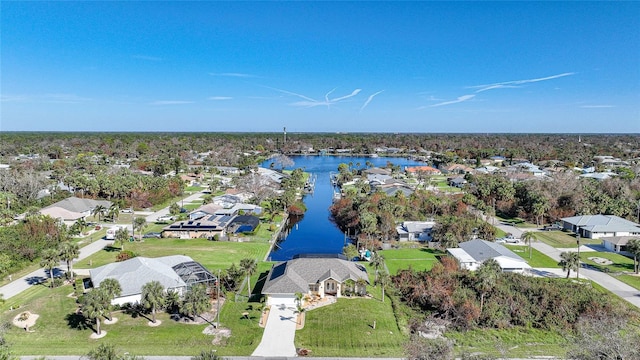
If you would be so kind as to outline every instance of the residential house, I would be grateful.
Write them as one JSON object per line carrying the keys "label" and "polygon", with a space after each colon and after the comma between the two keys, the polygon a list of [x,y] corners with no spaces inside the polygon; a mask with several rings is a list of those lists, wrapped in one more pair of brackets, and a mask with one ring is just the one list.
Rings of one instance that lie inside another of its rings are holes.
{"label": "residential house", "polygon": [[368,283],[368,276],[365,268],[356,262],[348,261],[341,255],[330,257],[325,257],[321,255],[299,255],[290,260],[275,264],[270,270],[262,291],[267,297],[267,305],[274,305],[284,304],[290,306],[295,306],[296,298],[296,293],[323,298],[327,296],[342,297],[345,292],[352,291],[358,293],[366,291],[365,285],[358,285],[358,280],[363,280]]}
{"label": "residential house", "polygon": [[524,259],[519,256],[500,244],[479,239],[472,240],[460,243],[458,248],[451,248],[447,249],[447,253],[455,258],[459,263],[461,268],[473,271],[477,270],[482,263],[489,259],[494,259],[500,266],[503,272],[516,272],[521,273],[529,271],[531,268]]}
{"label": "residential house", "polygon": [[94,208],[100,205],[107,209],[113,204],[109,201],[105,200],[98,200],[74,197],[69,197],[69,198],[59,201],[40,210],[40,213],[62,221],[69,226],[76,222],[78,220],[90,216]]}
{"label": "residential house", "polygon": [[228,227],[228,233],[241,233],[252,232],[259,226],[260,220],[258,217],[251,215],[238,215],[233,218]]}
{"label": "residential house", "polygon": [[563,229],[571,232],[578,233],[582,238],[598,239],[606,237],[627,236],[640,236],[640,224],[632,222],[614,215],[586,215],[569,217],[561,219]]}
{"label": "residential house", "polygon": [[462,174],[471,173],[475,170],[474,169],[468,166],[461,164],[450,164],[452,165],[447,165],[440,168],[443,174]]}
{"label": "residential house", "polygon": [[430,166],[412,166],[410,167],[405,167],[405,171],[408,173],[415,175],[421,173],[428,175],[441,175],[442,173],[440,170]]}
{"label": "residential house", "polygon": [[461,176],[457,176],[459,177],[456,177],[448,179],[449,186],[461,188],[466,184],[467,184],[467,180],[463,177]]}
{"label": "residential house", "polygon": [[589,178],[594,179],[598,181],[601,181],[609,179],[612,177],[617,176],[617,174],[612,172],[594,172],[586,173],[579,175],[579,177],[584,178]]}
{"label": "residential house", "polygon": [[396,230],[398,234],[400,241],[420,241],[422,242],[427,241],[432,241],[432,229],[435,225],[435,222],[431,221],[405,221],[396,227]]}
{"label": "residential house", "polygon": [[362,171],[365,174],[370,175],[368,174],[375,175],[384,175],[391,176],[392,172],[390,169],[375,167],[371,168],[369,168]]}
{"label": "residential house", "polygon": [[235,216],[223,215],[206,215],[195,220],[182,221],[176,222],[162,229],[162,238],[178,238],[185,239],[202,238],[213,239],[225,238],[227,234],[227,228]]}
{"label": "residential house", "polygon": [[617,252],[624,252],[628,251],[626,247],[629,241],[633,239],[639,239],[640,241],[640,236],[612,236],[610,237],[601,237],[602,244],[608,251]]}
{"label": "residential house", "polygon": [[105,279],[114,279],[118,281],[122,289],[121,294],[110,302],[115,305],[123,305],[129,303],[139,303],[141,299],[142,287],[152,281],[159,281],[165,291],[171,290],[177,292],[181,297],[190,286],[203,283],[209,285],[215,284],[217,278],[200,264],[187,256],[181,255],[174,255],[156,258],[137,257],[121,262],[110,263],[90,270],[90,276],[93,287],[98,288]]}

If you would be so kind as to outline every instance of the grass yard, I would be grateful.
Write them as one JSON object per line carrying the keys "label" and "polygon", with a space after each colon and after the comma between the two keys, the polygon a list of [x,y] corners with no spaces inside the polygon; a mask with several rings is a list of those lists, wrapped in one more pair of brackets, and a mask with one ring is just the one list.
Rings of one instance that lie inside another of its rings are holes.
{"label": "grass yard", "polygon": [[634,287],[635,289],[640,290],[640,276],[639,276],[632,274],[622,274],[615,277],[617,278],[617,279],[625,283],[630,286]]}
{"label": "grass yard", "polygon": [[[199,262],[211,271],[218,269],[226,269],[233,263],[238,264],[242,258],[253,258],[259,262],[264,259],[269,249],[269,244],[265,242],[226,242],[210,241],[206,239],[160,239],[152,238],[139,242],[131,242],[124,245],[125,250],[130,250],[140,256],[151,257],[156,257],[180,254],[188,256]],[[119,251],[120,247],[108,247],[103,250],[77,263],[74,268],[92,268],[114,262]]]}
{"label": "grass yard", "polygon": [[532,258],[530,260],[529,255],[529,247],[527,246],[516,245],[502,244],[506,247],[514,252],[518,255],[525,259],[529,265],[535,268],[560,268],[557,262],[532,247],[531,252]]}
{"label": "grass yard", "polygon": [[[575,234],[561,231],[541,231],[535,233],[537,240],[545,243],[553,247],[558,248],[577,248],[577,244]],[[601,244],[603,241],[596,239],[591,239],[581,238],[580,242],[581,245],[596,244]]]}
{"label": "grass yard", "polygon": [[[583,262],[598,268],[603,272],[612,273],[631,272],[634,270],[633,265],[633,260],[625,256],[619,254],[608,252],[581,252],[580,257]],[[605,265],[599,264],[592,260],[588,259],[593,257],[606,258],[614,263],[610,265]]]}
{"label": "grass yard", "polygon": [[504,356],[514,358],[521,357],[544,356],[564,356],[569,343],[562,333],[556,332],[522,328],[514,328],[502,330],[481,329],[463,332],[449,332],[444,335],[455,341],[455,349],[458,354],[462,354],[481,353],[500,357]]}
{"label": "grass yard", "polygon": [[[93,331],[92,324],[86,324],[81,316],[73,314],[77,307],[75,300],[67,296],[72,290],[71,286],[64,286],[51,290],[41,285],[28,290],[22,299],[28,304],[17,310],[5,311],[1,317],[2,321],[10,321],[17,315],[26,310],[41,315],[30,333],[12,326],[5,336],[15,355],[82,355],[104,342],[115,344],[119,352],[128,352],[132,354],[155,355],[195,355],[202,350],[214,348],[211,343],[213,337],[201,334],[206,325],[180,324],[170,319],[167,313],[159,313],[158,317],[163,323],[157,327],[149,327],[145,318],[123,313],[115,312],[114,316],[118,318],[118,323],[110,325],[101,324],[101,329],[108,334],[100,340],[92,340],[88,337]],[[216,347],[221,355],[250,355],[260,341],[263,330],[258,324],[261,305],[242,302],[235,303],[231,298],[223,306],[221,314],[221,323],[232,330],[232,336],[224,346]],[[249,312],[248,319],[241,317],[244,311]],[[5,303],[2,308],[8,310]]]}
{"label": "grass yard", "polygon": [[417,248],[408,248],[385,250],[380,251],[381,256],[385,259],[385,263],[391,275],[397,274],[399,270],[411,268],[418,271],[426,270],[430,270],[438,260],[435,256],[443,254],[440,251],[423,247]]}
{"label": "grass yard", "polygon": [[[312,356],[327,357],[403,357],[403,343],[407,341],[407,337],[399,329],[395,319],[393,310],[389,298],[384,302],[374,298],[341,298],[335,304],[310,311],[305,314],[305,325],[303,329],[296,332],[295,345],[312,351]],[[375,321],[375,330],[373,327]]]}

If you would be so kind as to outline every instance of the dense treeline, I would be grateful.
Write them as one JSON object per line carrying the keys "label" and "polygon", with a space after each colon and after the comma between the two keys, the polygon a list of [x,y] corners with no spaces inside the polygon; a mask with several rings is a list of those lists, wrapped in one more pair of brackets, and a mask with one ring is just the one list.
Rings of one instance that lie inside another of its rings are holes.
{"label": "dense treeline", "polygon": [[0,227],[0,276],[20,268],[25,264],[33,261],[38,258],[45,249],[57,248],[59,244],[69,239],[68,232],[65,226],[60,224],[55,220],[48,216],[44,216],[37,214],[28,214],[24,221],[20,222],[13,226],[5,227]]}
{"label": "dense treeline", "polygon": [[144,155],[156,157],[163,155],[172,158],[176,156],[185,157],[192,152],[214,151],[213,161],[236,163],[233,159],[229,161],[228,156],[236,158],[244,152],[256,150],[272,152],[280,149],[289,154],[294,154],[310,149],[353,149],[354,153],[366,154],[374,152],[375,147],[392,147],[408,151],[431,151],[439,153],[443,162],[457,162],[463,159],[487,158],[498,154],[509,158],[523,158],[530,161],[559,160],[571,165],[587,165],[592,163],[594,155],[611,155],[617,157],[637,157],[640,146],[640,136],[633,134],[617,134],[613,135],[593,134],[580,135],[572,134],[402,134],[380,133],[375,134],[311,133],[288,133],[286,144],[281,133],[16,133],[0,133],[0,157],[8,157],[20,154],[38,153],[53,159],[59,159],[83,153],[91,153],[119,158],[132,158]]}
{"label": "dense treeline", "polygon": [[469,238],[475,230],[484,239],[491,240],[495,238],[495,229],[487,223],[481,221],[468,211],[468,207],[463,200],[463,195],[444,195],[421,189],[415,191],[407,197],[401,191],[390,197],[381,191],[371,193],[367,183],[358,180],[354,187],[346,189],[345,194],[330,207],[330,212],[334,221],[342,231],[367,241],[373,238],[384,240],[395,239],[397,235],[396,226],[401,221],[421,221],[435,218],[437,225],[434,229],[434,238],[447,244],[454,246],[459,242]]}
{"label": "dense treeline", "polygon": [[581,178],[570,172],[554,174],[550,179],[518,182],[513,182],[501,175],[481,175],[467,176],[469,183],[467,190],[479,200],[465,198],[469,204],[475,205],[482,210],[491,212],[495,209],[499,213],[507,216],[523,218],[538,224],[557,221],[561,218],[581,214],[610,214],[637,221],[638,201],[640,197],[640,178],[635,176],[619,177],[598,181],[593,179]]}
{"label": "dense treeline", "polygon": [[616,313],[624,317],[626,314],[624,309],[616,308],[605,295],[582,284],[554,279],[530,277],[511,273],[502,273],[499,268],[490,270],[490,265],[475,272],[460,269],[452,258],[443,258],[441,263],[436,264],[429,272],[416,272],[412,270],[403,270],[391,279],[402,300],[409,305],[431,316],[448,321],[455,328],[461,330],[480,327],[498,329],[520,326],[549,330],[569,330],[574,328],[581,317],[603,317],[612,316]]}

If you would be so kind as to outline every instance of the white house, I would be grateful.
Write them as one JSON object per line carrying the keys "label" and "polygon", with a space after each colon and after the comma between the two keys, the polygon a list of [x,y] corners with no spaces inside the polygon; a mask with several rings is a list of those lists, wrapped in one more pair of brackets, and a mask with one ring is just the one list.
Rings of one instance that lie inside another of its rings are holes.
{"label": "white house", "polygon": [[152,281],[159,281],[165,289],[175,291],[182,296],[189,286],[199,283],[212,284],[216,282],[216,277],[200,264],[194,261],[190,257],[181,255],[174,255],[156,258],[137,257],[121,262],[112,263],[90,270],[90,275],[93,286],[99,288],[101,283],[105,280],[111,278],[118,281],[122,289],[121,295],[112,300],[112,304],[117,305],[140,302],[142,289],[144,285]]}
{"label": "white house", "polygon": [[578,233],[581,237],[593,239],[599,239],[604,237],[625,236],[640,236],[640,224],[632,222],[614,215],[599,215],[586,215],[569,217],[561,219],[563,229],[573,232]]}
{"label": "white house", "polygon": [[479,239],[475,239],[466,242],[460,243],[458,248],[451,248],[447,249],[447,253],[455,258],[459,263],[461,268],[473,271],[477,270],[482,263],[489,259],[493,259],[497,261],[503,272],[516,272],[520,273],[525,272],[532,268],[519,256],[500,244]]}
{"label": "white house", "polygon": [[431,221],[406,221],[396,227],[396,230],[398,234],[400,241],[432,241],[432,229],[435,225],[435,222]]}

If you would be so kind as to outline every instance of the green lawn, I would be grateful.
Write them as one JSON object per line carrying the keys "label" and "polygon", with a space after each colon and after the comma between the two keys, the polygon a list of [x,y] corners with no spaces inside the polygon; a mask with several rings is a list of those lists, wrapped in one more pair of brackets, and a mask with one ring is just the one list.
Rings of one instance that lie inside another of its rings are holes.
{"label": "green lawn", "polygon": [[[585,263],[596,267],[600,269],[601,271],[611,273],[631,272],[634,270],[633,265],[633,260],[625,256],[616,253],[606,252],[581,252],[580,256],[581,260]],[[603,265],[589,259],[593,257],[605,258],[612,261],[614,263],[610,265]]]}
{"label": "green lawn", "polygon": [[529,265],[535,268],[560,268],[557,262],[540,252],[533,248],[531,250],[531,258],[529,258],[529,247],[527,246],[516,245],[502,244],[506,247],[514,252],[518,255],[525,259]]}
{"label": "green lawn", "polygon": [[[15,355],[81,355],[105,342],[114,344],[120,353],[127,352],[133,354],[156,355],[195,355],[202,350],[214,348],[211,343],[213,337],[201,334],[206,325],[181,324],[170,319],[167,313],[159,313],[158,317],[163,323],[157,327],[151,327],[147,325],[148,320],[143,317],[117,312],[113,315],[119,319],[116,324],[100,326],[108,334],[100,340],[90,340],[93,324],[86,324],[81,317],[73,314],[77,306],[74,299],[66,296],[73,291],[70,285],[51,290],[43,286],[37,286],[20,295],[28,305],[16,310],[4,312],[0,318],[3,322],[8,321],[20,313],[27,310],[40,316],[31,332],[27,333],[22,329],[12,327],[5,336]],[[263,329],[258,326],[261,305],[257,303],[235,302],[231,299],[224,304],[221,314],[221,324],[231,329],[233,335],[224,346],[215,347],[221,355],[250,355],[260,341]],[[243,319],[241,314],[245,311],[249,312],[249,319]],[[4,304],[2,309],[8,309]]]}
{"label": "green lawn", "polygon": [[[541,231],[535,233],[537,239],[547,244],[556,248],[577,248],[576,236],[572,233],[560,231]],[[601,244],[603,241],[596,239],[591,239],[581,238],[580,241],[581,245],[594,244]]]}
{"label": "green lawn", "polygon": [[480,353],[495,356],[522,357],[545,356],[564,356],[569,342],[562,333],[551,331],[544,331],[535,329],[519,328],[514,328],[505,330],[483,329],[461,332],[449,332],[445,334],[446,337],[454,340],[456,345],[455,351],[459,354],[463,354]]}
{"label": "green lawn", "polygon": [[[402,345],[408,338],[398,329],[390,299],[383,302],[376,298],[340,298],[336,304],[316,309],[306,313],[305,325],[303,329],[296,332],[295,346],[306,348],[312,351],[312,356],[327,357],[399,357],[403,356]],[[373,327],[375,321],[375,330]]]}
{"label": "green lawn", "polygon": [[[125,250],[130,250],[140,256],[151,257],[156,257],[180,254],[188,256],[199,262],[211,271],[218,269],[226,269],[233,263],[238,264],[242,258],[252,258],[262,262],[269,249],[269,244],[265,242],[227,242],[211,241],[204,239],[158,239],[152,238],[139,242],[125,243]],[[114,262],[119,251],[119,247],[109,247],[77,263],[74,268],[92,268]]]}
{"label": "green lawn", "polygon": [[437,261],[436,255],[442,254],[440,251],[423,247],[419,247],[415,248],[403,248],[399,249],[383,250],[379,252],[384,259],[390,274],[397,274],[399,270],[411,268],[419,271],[426,270],[430,270]]}

